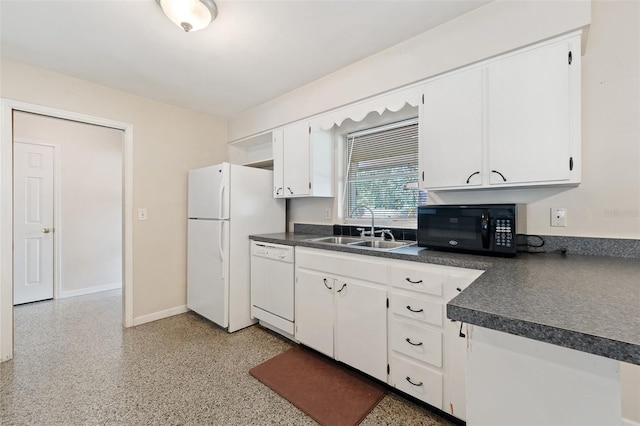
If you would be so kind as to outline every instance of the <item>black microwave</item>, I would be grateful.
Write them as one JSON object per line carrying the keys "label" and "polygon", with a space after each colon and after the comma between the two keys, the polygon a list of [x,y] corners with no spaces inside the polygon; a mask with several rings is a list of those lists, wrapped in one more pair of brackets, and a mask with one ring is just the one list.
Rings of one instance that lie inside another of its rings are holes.
{"label": "black microwave", "polygon": [[517,251],[517,235],[526,232],[526,206],[514,204],[487,204],[483,205],[427,205],[418,207],[418,218],[417,241],[418,246],[443,250],[503,256],[515,256]]}

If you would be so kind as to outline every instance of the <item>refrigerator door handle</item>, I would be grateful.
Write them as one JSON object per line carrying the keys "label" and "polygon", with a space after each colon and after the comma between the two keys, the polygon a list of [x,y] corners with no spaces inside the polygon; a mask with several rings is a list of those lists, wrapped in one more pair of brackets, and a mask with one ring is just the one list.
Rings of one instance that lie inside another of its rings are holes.
{"label": "refrigerator door handle", "polygon": [[[219,221],[219,238],[218,242],[219,254],[220,258],[224,263],[224,250],[223,246],[224,232],[224,222],[226,221]],[[223,279],[225,275],[224,272],[224,268],[225,267],[221,268],[221,276]]]}
{"label": "refrigerator door handle", "polygon": [[226,188],[224,181],[220,183],[219,192],[219,211],[218,218],[221,219],[225,219],[227,218],[223,216],[224,212],[224,208],[223,204],[224,200],[224,192]]}

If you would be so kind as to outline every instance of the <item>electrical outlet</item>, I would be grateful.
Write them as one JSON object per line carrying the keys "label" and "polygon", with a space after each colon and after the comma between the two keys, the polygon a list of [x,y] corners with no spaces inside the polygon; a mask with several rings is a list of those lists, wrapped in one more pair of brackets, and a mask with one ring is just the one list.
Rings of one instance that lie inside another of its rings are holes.
{"label": "electrical outlet", "polygon": [[331,209],[327,208],[326,210],[325,208],[325,213],[324,215],[326,220],[330,220],[332,217]]}
{"label": "electrical outlet", "polygon": [[567,227],[567,208],[551,208],[550,215],[551,213],[551,223],[550,223],[552,227]]}
{"label": "electrical outlet", "polygon": [[138,220],[141,221],[146,221],[147,219],[147,209],[145,208],[139,208],[138,211]]}

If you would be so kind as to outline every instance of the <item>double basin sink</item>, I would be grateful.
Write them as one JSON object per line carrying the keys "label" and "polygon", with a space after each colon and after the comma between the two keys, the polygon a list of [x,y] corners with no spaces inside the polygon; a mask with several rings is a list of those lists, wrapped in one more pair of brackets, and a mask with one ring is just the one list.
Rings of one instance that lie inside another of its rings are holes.
{"label": "double basin sink", "polygon": [[327,236],[329,237],[324,237],[308,239],[309,242],[314,242],[340,245],[357,248],[374,249],[384,251],[389,251],[400,248],[410,246],[416,243],[413,241],[390,241],[379,239],[366,239],[354,237],[338,236]]}

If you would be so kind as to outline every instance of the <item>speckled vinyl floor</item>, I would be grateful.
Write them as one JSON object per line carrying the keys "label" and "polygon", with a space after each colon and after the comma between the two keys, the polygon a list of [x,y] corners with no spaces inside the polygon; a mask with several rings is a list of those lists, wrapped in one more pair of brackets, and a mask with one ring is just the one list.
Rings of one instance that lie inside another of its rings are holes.
{"label": "speckled vinyl floor", "polygon": [[[128,329],[121,327],[121,295],[119,291],[108,291],[91,295],[19,306],[15,307],[15,346],[14,359],[0,364],[0,425],[313,425],[317,423],[247,373],[250,368],[288,349],[293,344],[257,326],[229,334],[195,314],[187,313]],[[447,425],[451,424],[425,409],[391,393],[386,396],[361,425]]]}

